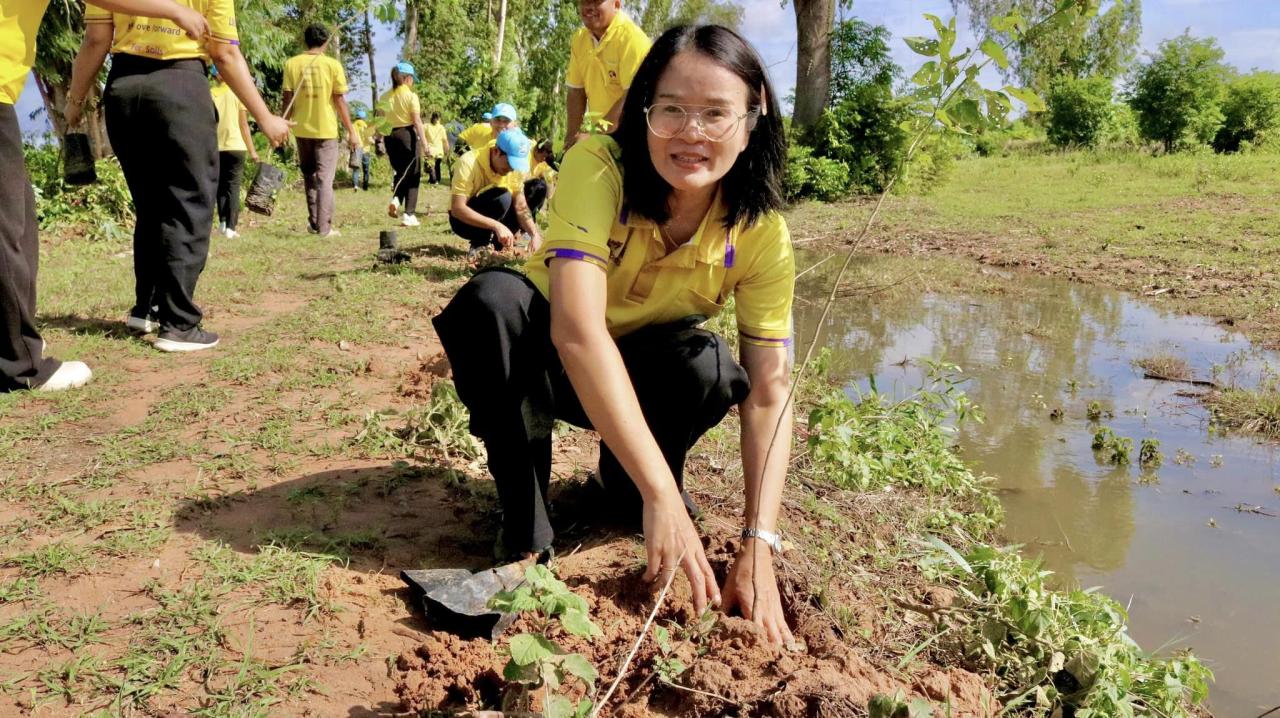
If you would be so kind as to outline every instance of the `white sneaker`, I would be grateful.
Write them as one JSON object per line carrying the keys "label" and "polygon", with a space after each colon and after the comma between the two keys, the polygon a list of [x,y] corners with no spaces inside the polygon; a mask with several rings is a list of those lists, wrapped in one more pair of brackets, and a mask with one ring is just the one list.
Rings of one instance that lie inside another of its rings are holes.
{"label": "white sneaker", "polygon": [[388,215],[393,218],[398,217],[399,215],[399,201],[397,197],[393,197],[388,205]]}
{"label": "white sneaker", "polygon": [[417,227],[421,224],[414,214],[406,214],[402,216],[401,226],[406,227]]}
{"label": "white sneaker", "polygon": [[132,331],[144,334],[156,333],[160,328],[158,322],[148,318],[138,317],[130,315],[126,321],[126,327]]}
{"label": "white sneaker", "polygon": [[331,229],[325,236],[326,239],[337,238],[342,236],[340,231],[336,229]]}
{"label": "white sneaker", "polygon": [[240,237],[240,234],[236,230],[228,228],[224,232],[224,237],[227,239],[236,239]]}
{"label": "white sneaker", "polygon": [[35,391],[48,392],[62,391],[83,386],[92,379],[92,371],[85,363],[78,361],[69,361],[63,363],[46,382],[35,388]]}

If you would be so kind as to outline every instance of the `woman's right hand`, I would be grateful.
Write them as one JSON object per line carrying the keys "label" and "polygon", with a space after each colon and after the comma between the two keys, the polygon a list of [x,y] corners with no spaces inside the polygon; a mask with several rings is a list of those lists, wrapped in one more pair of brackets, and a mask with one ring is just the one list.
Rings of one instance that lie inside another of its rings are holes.
{"label": "woman's right hand", "polygon": [[259,121],[259,128],[269,139],[273,147],[278,147],[286,141],[291,127],[296,123],[275,115],[269,117]]}
{"label": "woman's right hand", "polygon": [[720,603],[718,582],[706,558],[700,536],[678,492],[671,495],[644,502],[643,524],[648,564],[644,577],[646,581],[665,581],[676,571],[682,569],[690,583],[695,612],[700,616],[708,606]]}

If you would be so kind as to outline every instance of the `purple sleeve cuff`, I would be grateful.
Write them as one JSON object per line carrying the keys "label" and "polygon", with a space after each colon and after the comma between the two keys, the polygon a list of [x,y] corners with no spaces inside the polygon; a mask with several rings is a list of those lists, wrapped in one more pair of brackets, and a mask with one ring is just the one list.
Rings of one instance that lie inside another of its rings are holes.
{"label": "purple sleeve cuff", "polygon": [[550,260],[556,258],[569,259],[589,262],[607,270],[607,259],[581,250],[566,248],[554,248],[548,250],[546,256],[546,261],[549,265]]}

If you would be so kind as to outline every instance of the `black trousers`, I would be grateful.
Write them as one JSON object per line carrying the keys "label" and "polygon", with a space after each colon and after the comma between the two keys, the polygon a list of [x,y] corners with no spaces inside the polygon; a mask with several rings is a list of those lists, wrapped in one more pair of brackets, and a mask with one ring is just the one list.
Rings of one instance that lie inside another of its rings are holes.
{"label": "black trousers", "polygon": [[394,172],[393,186],[395,189],[394,196],[400,200],[402,211],[407,214],[416,214],[416,209],[421,181],[421,165],[418,154],[418,137],[412,126],[395,128],[385,141],[388,157]]}
{"label": "black trousers", "polygon": [[548,193],[548,185],[545,179],[539,178],[527,180],[524,184],[524,193],[526,197],[526,201],[534,218],[536,219],[539,211],[546,201]]}
{"label": "black trousers", "polygon": [[[476,274],[433,321],[450,362],[458,394],[471,413],[470,431],[484,442],[502,507],[504,546],[513,553],[541,550],[550,545],[555,535],[548,518],[547,500],[551,467],[552,429],[556,418],[590,429],[590,425],[550,339],[550,307],[546,300],[525,276],[509,270],[494,269]],[[750,387],[745,370],[735,361],[726,343],[716,335],[693,326],[701,317],[682,322],[648,327],[616,340],[646,420],[682,490],[685,454],[707,430],[718,424],[732,407],[746,398]],[[609,494],[609,505],[622,520],[638,523],[643,506],[640,494],[611,451],[601,444],[599,475]]]}
{"label": "black trousers", "polygon": [[[513,233],[520,229],[514,208],[513,198],[509,190],[499,187],[493,187],[468,200],[467,206],[483,216],[499,221]],[[469,241],[472,247],[482,247],[491,245],[496,248],[502,248],[492,232],[488,229],[468,224],[450,215],[450,227],[455,234]]]}
{"label": "black trousers", "polygon": [[35,323],[36,289],[39,243],[34,194],[25,169],[21,135],[16,111],[13,105],[0,103],[0,167],[6,168],[0,175],[0,391],[35,388],[48,380],[61,364],[43,355],[43,342]]}
{"label": "black trousers", "polygon": [[430,183],[435,184],[439,184],[441,179],[442,158],[436,157],[428,160],[429,176]]}
{"label": "black trousers", "polygon": [[241,203],[240,193],[244,167],[246,162],[246,151],[219,151],[219,172],[216,199],[219,222],[233,231],[237,226]]}
{"label": "black trousers", "polygon": [[203,315],[194,300],[195,286],[206,264],[219,173],[215,112],[201,60],[162,61],[116,52],[103,99],[107,130],[135,204],[134,263],[136,290],[133,316],[148,316],[153,306],[162,329],[184,331],[199,324]]}

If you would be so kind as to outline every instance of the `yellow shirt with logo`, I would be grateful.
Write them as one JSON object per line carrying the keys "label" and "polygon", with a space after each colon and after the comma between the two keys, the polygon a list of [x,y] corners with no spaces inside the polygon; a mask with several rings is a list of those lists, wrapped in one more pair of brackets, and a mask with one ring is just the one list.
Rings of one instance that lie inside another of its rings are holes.
{"label": "yellow shirt with logo", "polygon": [[445,157],[448,153],[448,146],[447,131],[443,124],[438,123],[429,123],[424,126],[428,150],[436,157]]}
{"label": "yellow shirt with logo", "polygon": [[587,27],[580,28],[573,37],[566,82],[569,87],[584,89],[587,97],[587,111],[594,113],[606,114],[626,93],[638,68],[650,49],[651,43],[643,31],[624,12],[619,12],[598,42]]}
{"label": "yellow shirt with logo", "polygon": [[[114,25],[114,38],[111,52],[165,60],[188,59],[196,58],[210,61],[204,44],[191,39],[176,23],[167,19],[151,18],[111,12],[93,5],[87,5],[84,16],[85,24],[108,23]],[[174,0],[179,4],[200,12],[206,19],[210,28],[209,39],[218,42],[239,45],[234,4],[232,0]]]}
{"label": "yellow shirt with logo", "polygon": [[419,96],[407,85],[401,85],[381,95],[379,99],[378,106],[384,106],[384,115],[392,128],[412,126],[415,118],[420,116],[421,112]]}
{"label": "yellow shirt with logo", "polygon": [[616,339],[648,325],[670,323],[692,315],[714,316],[722,310],[730,295],[735,298],[738,330],[744,343],[770,347],[788,346],[792,335],[791,317],[795,277],[795,267],[790,236],[783,216],[771,212],[750,226],[723,227],[726,209],[718,197],[692,240],[669,253],[655,223],[628,212],[623,204],[621,150],[611,137],[596,135],[575,145],[567,155],[560,174],[559,187],[550,205],[550,222],[542,248],[529,259],[524,270],[544,296],[549,296],[549,261],[557,258],[585,261],[600,267],[607,273],[606,325]]}
{"label": "yellow shirt with logo", "polygon": [[219,84],[211,87],[211,94],[218,117],[217,132],[218,148],[220,152],[247,152],[248,148],[242,135],[240,120],[244,107],[237,96],[230,89],[226,84]]}
{"label": "yellow shirt with logo", "polygon": [[16,104],[35,60],[37,33],[49,0],[25,0],[18,2],[4,1],[0,6],[0,103]]}
{"label": "yellow shirt with logo", "polygon": [[485,146],[496,139],[491,124],[487,122],[481,122],[473,125],[459,134],[459,138],[465,142],[471,150],[475,150]]}
{"label": "yellow shirt with logo", "polygon": [[367,121],[360,119],[355,119],[352,124],[359,141],[361,149],[367,153],[372,150],[372,140],[374,132],[374,128],[370,127]]}
{"label": "yellow shirt with logo", "polygon": [[460,158],[454,166],[451,188],[451,194],[470,199],[493,187],[501,187],[509,191],[514,195],[523,194],[524,174],[514,170],[504,175],[500,175],[492,168],[489,149],[496,147],[496,141],[491,141],[483,147],[469,151]]}
{"label": "yellow shirt with logo", "polygon": [[295,137],[313,139],[338,139],[338,119],[333,104],[333,95],[345,95],[348,90],[347,78],[341,63],[329,56],[305,53],[289,59],[285,64],[283,90],[297,95],[288,118],[298,123],[292,128]]}

